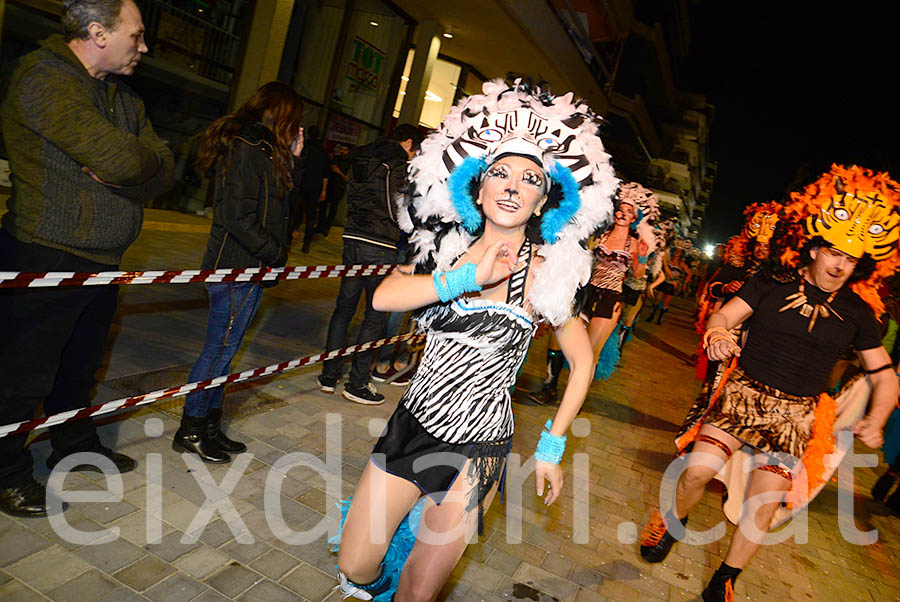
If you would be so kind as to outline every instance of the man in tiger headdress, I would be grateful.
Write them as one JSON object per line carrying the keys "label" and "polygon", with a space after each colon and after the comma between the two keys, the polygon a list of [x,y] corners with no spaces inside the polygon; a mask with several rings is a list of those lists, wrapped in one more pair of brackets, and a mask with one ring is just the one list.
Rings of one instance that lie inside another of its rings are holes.
{"label": "man in tiger headdress", "polygon": [[[883,439],[883,427],[898,396],[898,384],[888,355],[882,346],[874,312],[882,313],[875,287],[899,265],[900,186],[886,175],[855,167],[834,167],[801,193],[792,193],[792,202],[783,208],[788,231],[781,243],[792,248],[782,256],[785,274],[756,273],[720,310],[710,316],[703,339],[710,360],[723,361],[734,358],[711,395],[695,404],[675,442],[681,451],[691,450],[676,487],[673,503],[654,513],[641,538],[641,556],[648,562],[662,562],[676,540],[683,538],[688,512],[701,500],[706,483],[732,470],[747,470],[731,460],[749,450],[753,460],[750,476],[742,472],[746,499],[730,479],[726,515],[739,524],[724,560],[702,595],[705,602],[733,600],[734,581],[762,543],[759,535],[803,508],[828,477],[824,456],[835,451],[835,401],[825,393],[829,374],[836,361],[849,349],[855,349],[872,388],[869,413],[855,424],[853,431],[867,446],[878,447]],[[729,331],[743,322],[749,330],[742,349]],[[744,505],[729,515],[730,504]],[[761,502],[755,512],[749,501]]]}

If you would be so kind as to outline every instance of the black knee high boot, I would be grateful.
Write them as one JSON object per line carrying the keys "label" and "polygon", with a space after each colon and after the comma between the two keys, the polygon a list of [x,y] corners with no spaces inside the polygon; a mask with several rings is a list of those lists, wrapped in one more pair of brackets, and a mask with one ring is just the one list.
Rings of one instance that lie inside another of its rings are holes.
{"label": "black knee high boot", "polygon": [[660,325],[664,314],[668,311],[668,308],[661,307],[660,310],[659,316],[658,316],[655,324]]}
{"label": "black knee high boot", "polygon": [[220,449],[226,452],[235,453],[242,453],[246,451],[247,447],[244,443],[230,439],[221,430],[222,408],[215,408],[210,410],[208,418],[208,439]]}
{"label": "black knee high boot", "polygon": [[558,398],[557,385],[559,376],[563,366],[564,358],[563,353],[559,350],[549,349],[547,353],[547,367],[548,377],[541,389],[529,395],[529,399],[541,405],[552,405],[556,403]]}
{"label": "black knee high boot", "polygon": [[208,429],[208,417],[193,417],[183,413],[181,424],[174,437],[172,447],[176,451],[197,454],[204,462],[213,463],[225,463],[231,460],[230,456],[209,440]]}

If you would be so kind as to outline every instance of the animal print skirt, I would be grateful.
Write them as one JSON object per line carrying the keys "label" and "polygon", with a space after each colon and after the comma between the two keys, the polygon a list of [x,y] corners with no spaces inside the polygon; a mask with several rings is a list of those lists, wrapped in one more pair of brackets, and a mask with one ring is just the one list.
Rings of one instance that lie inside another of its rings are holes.
{"label": "animal print skirt", "polygon": [[757,381],[746,375],[740,367],[736,367],[724,387],[717,402],[702,419],[702,423],[721,429],[747,444],[764,452],[789,454],[801,459],[808,443],[812,437],[818,396],[803,396],[791,395]]}

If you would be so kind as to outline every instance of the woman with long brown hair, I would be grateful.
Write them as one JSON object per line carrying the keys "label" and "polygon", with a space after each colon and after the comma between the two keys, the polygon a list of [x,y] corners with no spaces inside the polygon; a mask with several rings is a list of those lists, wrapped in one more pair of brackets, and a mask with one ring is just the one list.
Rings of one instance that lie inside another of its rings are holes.
{"label": "woman with long brown hair", "polygon": [[[199,173],[215,172],[215,195],[213,209],[213,224],[201,269],[272,267],[285,266],[289,241],[290,194],[295,176],[295,160],[300,154],[303,144],[301,121],[303,104],[298,94],[289,86],[279,81],[264,84],[239,110],[212,123],[205,132],[197,163]],[[222,282],[205,284],[211,303],[205,344],[190,376],[191,383],[228,374],[234,357],[260,303],[263,284],[256,282]],[[221,430],[223,387],[193,392],[187,396],[180,427],[174,437],[173,450],[198,454],[203,461],[218,463],[231,461],[228,452],[239,453],[246,450],[246,446],[225,436]]]}

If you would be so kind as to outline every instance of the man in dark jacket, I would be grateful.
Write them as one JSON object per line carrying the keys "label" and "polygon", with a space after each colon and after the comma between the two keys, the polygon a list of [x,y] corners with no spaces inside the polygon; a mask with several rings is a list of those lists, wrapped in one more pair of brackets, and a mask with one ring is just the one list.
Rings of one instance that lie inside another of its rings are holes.
{"label": "man in dark jacket", "polygon": [[[398,245],[405,236],[398,225],[394,197],[405,183],[407,162],[417,151],[424,136],[414,125],[402,124],[397,127],[390,139],[380,139],[359,149],[353,157],[347,196],[347,219],[343,236],[343,264],[396,264]],[[330,351],[346,346],[348,326],[355,312],[362,292],[366,292],[366,309],[357,340],[357,344],[377,340],[383,331],[386,314],[372,308],[372,295],[384,276],[342,278],[335,309],[329,325],[326,349]],[[383,403],[385,397],[377,392],[370,382],[371,365],[375,354],[374,350],[354,355],[348,383],[344,387],[343,397],[358,403],[372,405]],[[318,381],[321,391],[332,394],[342,373],[343,359],[325,361]]]}
{"label": "man in dark jacket", "polygon": [[[140,12],[132,0],[102,4],[85,0],[66,0],[62,20],[65,36],[51,36],[39,49],[25,56],[14,74],[2,112],[2,130],[12,173],[12,193],[0,232],[0,270],[32,272],[51,271],[93,272],[116,270],[122,254],[140,233],[144,203],[173,187],[173,155],[152,129],[140,98],[117,78],[132,73],[146,49]],[[0,424],[29,420],[42,400],[47,415],[87,407],[105,353],[106,339],[117,305],[116,285],[2,291],[0,299]],[[45,487],[33,480],[31,454],[24,448],[27,433],[0,438],[0,511],[19,516],[46,515]],[[52,469],[67,454],[92,451],[107,457],[121,473],[134,469],[136,461],[102,446],[90,417],[49,428],[53,452],[47,462]],[[95,465],[81,464],[73,470],[98,470]]]}
{"label": "man in dark jacket", "polygon": [[334,147],[327,180],[326,195],[325,202],[320,204],[317,231],[324,236],[327,236],[334,222],[339,204],[343,199],[350,176],[350,152],[347,146],[338,142]]}
{"label": "man in dark jacket", "polygon": [[302,165],[302,173],[298,189],[299,203],[298,211],[302,211],[305,222],[302,249],[303,254],[309,252],[316,225],[317,216],[319,212],[319,204],[325,201],[327,179],[331,160],[321,141],[321,135],[319,127],[314,124],[305,129],[305,143],[301,157]]}

